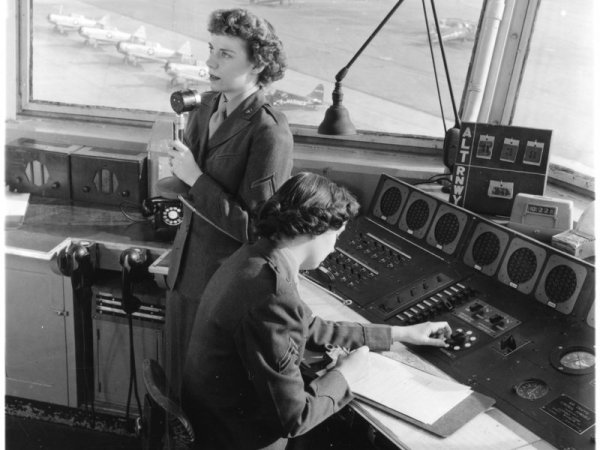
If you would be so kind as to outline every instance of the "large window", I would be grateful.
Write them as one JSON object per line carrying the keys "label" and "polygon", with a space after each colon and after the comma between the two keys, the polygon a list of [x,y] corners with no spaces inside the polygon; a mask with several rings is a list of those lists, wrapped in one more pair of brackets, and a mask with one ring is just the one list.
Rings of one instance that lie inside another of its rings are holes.
{"label": "large window", "polygon": [[594,97],[594,50],[598,43],[593,35],[597,24],[594,20],[594,0],[567,1],[563,0],[542,0],[538,14],[530,49],[513,121],[517,125],[553,129],[551,150],[554,161],[569,166],[580,172],[591,172],[596,152],[594,134]]}
{"label": "large window", "polygon": [[[199,0],[113,1],[33,0],[32,92],[31,101],[44,103],[169,112],[169,94],[186,86],[202,91],[208,89],[208,83],[202,80],[202,64],[206,61],[209,35],[206,30],[209,13],[218,8],[245,7],[266,18],[274,25],[287,50],[289,67],[285,77],[272,86],[275,105],[280,98],[291,123],[318,126],[331,99],[334,76],[351,58],[395,4],[397,0],[287,0],[279,1]],[[422,2],[411,0],[402,4],[356,62],[344,81],[344,102],[357,129],[396,133],[442,136],[444,131],[438,99],[424,11]],[[482,4],[481,0],[443,0],[437,8],[455,95],[458,103],[465,82]],[[431,44],[435,55],[447,127],[453,123],[451,102],[435,35]],[[430,31],[434,30],[430,0],[426,2]],[[183,51],[169,58],[160,54],[164,48]],[[97,22],[79,30],[85,19],[92,19]],[[145,36],[147,48],[134,44],[134,40],[143,41]],[[291,99],[289,94],[301,97],[298,102]],[[126,42],[121,45],[113,41],[121,39]],[[190,66],[197,60],[201,66]],[[68,18],[71,14],[83,16]]]}
{"label": "large window", "polygon": [[[289,66],[285,78],[271,86],[273,104],[279,100],[292,124],[317,127],[331,101],[335,73],[344,67],[397,1],[393,0],[30,0],[22,13],[21,78],[23,110],[140,120],[150,122],[160,114],[170,113],[169,96],[173,91],[190,87],[204,92],[209,86],[202,78],[202,65],[207,56],[207,19],[213,9],[235,7],[248,8],[272,22],[287,48]],[[502,72],[519,80],[509,91],[511,106],[503,116],[502,123],[553,130],[550,161],[589,174],[594,161],[593,60],[594,41],[593,0],[527,0],[536,14],[535,20],[524,20],[523,29],[509,32],[509,37],[526,36],[517,53],[527,56],[515,69],[504,67]],[[432,39],[435,66],[432,62],[427,24],[433,32],[431,0],[405,0],[356,62],[343,82],[344,102],[357,129],[382,134],[442,137],[444,129],[453,124],[452,107],[437,38]],[[459,104],[476,68],[469,65],[482,62],[472,56],[481,36],[476,28],[486,6],[501,4],[507,12],[522,0],[436,0],[436,5],[455,98]],[[160,54],[165,48],[175,51],[170,65]],[[128,52],[138,42],[145,42],[148,47]],[[86,35],[79,26],[97,28]],[[57,16],[71,16],[65,23]],[[503,23],[511,18],[505,11]],[[88,26],[82,19],[94,19]],[[143,53],[158,60],[142,58]],[[114,43],[122,39],[128,45]]]}

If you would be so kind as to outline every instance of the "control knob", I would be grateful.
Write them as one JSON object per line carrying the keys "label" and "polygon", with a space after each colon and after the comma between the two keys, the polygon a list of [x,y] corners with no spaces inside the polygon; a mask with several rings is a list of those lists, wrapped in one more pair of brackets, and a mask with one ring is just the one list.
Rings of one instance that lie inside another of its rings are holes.
{"label": "control knob", "polygon": [[462,346],[466,341],[466,335],[462,329],[459,329],[452,332],[451,336],[447,339],[447,343],[451,346],[455,347],[456,346]]}

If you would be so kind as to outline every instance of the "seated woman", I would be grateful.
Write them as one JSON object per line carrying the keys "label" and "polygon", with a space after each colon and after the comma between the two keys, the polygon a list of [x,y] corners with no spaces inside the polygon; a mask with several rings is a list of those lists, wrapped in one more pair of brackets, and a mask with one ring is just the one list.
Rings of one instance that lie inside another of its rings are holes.
{"label": "seated woman", "polygon": [[[316,174],[300,173],[291,178],[259,209],[256,224],[259,241],[244,245],[219,268],[208,284],[196,315],[184,372],[182,405],[190,416],[198,436],[198,448],[231,449],[284,449],[288,439],[304,434],[349,403],[353,399],[349,384],[366,374],[368,350],[388,350],[394,341],[443,347],[452,329],[444,322],[419,324],[406,327],[326,321],[315,316],[300,297],[297,289],[299,270],[315,269],[334,248],[337,237],[344,231],[346,223],[358,213],[359,204],[347,190]],[[299,367],[305,349],[322,350],[327,343],[356,350],[339,360],[335,368],[305,386]]]}

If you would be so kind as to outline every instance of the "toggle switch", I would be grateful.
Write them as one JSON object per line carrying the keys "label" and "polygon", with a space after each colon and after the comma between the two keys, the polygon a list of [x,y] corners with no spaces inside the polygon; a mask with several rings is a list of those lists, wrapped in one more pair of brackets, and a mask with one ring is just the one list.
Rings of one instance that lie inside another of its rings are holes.
{"label": "toggle switch", "polygon": [[483,307],[484,306],[479,303],[473,303],[469,308],[470,311],[473,312],[480,312]]}
{"label": "toggle switch", "polygon": [[497,314],[489,318],[489,322],[496,327],[503,327],[505,323],[504,322],[504,318],[500,315]]}
{"label": "toggle switch", "polygon": [[516,349],[517,345],[516,341],[513,335],[512,334],[502,339],[500,343],[500,348],[503,350],[507,350],[510,352],[514,351]]}

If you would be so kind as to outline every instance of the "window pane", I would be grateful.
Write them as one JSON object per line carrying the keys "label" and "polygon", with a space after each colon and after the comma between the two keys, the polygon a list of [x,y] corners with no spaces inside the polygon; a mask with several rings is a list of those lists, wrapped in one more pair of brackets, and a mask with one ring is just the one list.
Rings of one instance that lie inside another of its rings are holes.
{"label": "window pane", "polygon": [[581,173],[591,173],[594,161],[594,112],[593,107],[594,87],[593,83],[594,55],[594,9],[593,0],[543,0],[537,17],[532,40],[513,120],[514,125],[553,129],[551,144],[551,161],[567,165]]}
{"label": "window pane", "polygon": [[[292,123],[318,126],[331,99],[334,77],[349,61],[397,2],[390,0],[297,0],[269,1],[253,0],[246,3],[235,0],[119,0],[60,1],[33,0],[32,101],[170,112],[169,99],[171,92],[187,87],[203,91],[210,88],[206,81],[177,79],[165,72],[165,60],[153,61],[131,56],[127,62],[124,54],[118,51],[116,41],[133,37],[116,35],[121,32],[134,35],[143,25],[147,42],[174,50],[182,49],[187,42],[193,57],[202,63],[206,60],[208,36],[206,29],[209,13],[217,8],[245,7],[266,18],[274,25],[286,48],[289,66],[285,78],[271,85],[275,105],[287,93],[287,104],[282,106]],[[344,102],[357,129],[387,132],[442,136],[444,131],[437,94],[422,2],[406,1],[401,5],[353,66],[343,82]],[[456,101],[460,102],[474,41],[475,29],[482,5],[481,0],[438,0],[437,9]],[[438,43],[433,42],[447,128],[454,123],[449,95]],[[68,19],[72,26],[50,23],[60,15],[77,14],[100,22],[88,25],[105,31],[84,29],[89,36],[81,35],[78,29],[83,23],[81,16]],[[323,104],[315,105],[308,101],[309,94],[320,85],[324,87]],[[157,56],[161,49],[152,47],[143,50],[149,56]],[[430,1],[425,1],[433,32]],[[103,44],[102,37],[112,40]]]}

